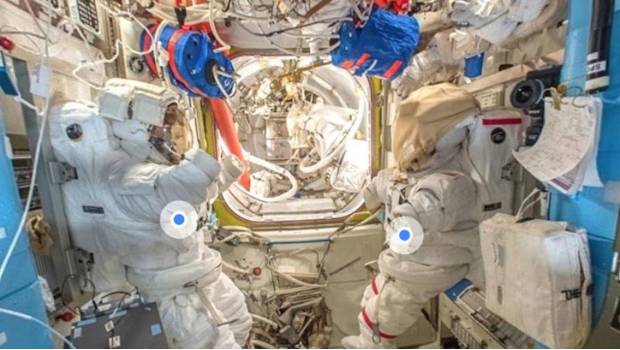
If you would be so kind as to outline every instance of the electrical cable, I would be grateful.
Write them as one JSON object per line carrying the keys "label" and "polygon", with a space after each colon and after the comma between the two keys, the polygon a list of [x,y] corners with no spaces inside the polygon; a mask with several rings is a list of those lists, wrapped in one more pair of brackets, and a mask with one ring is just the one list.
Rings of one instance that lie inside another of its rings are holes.
{"label": "electrical cable", "polygon": [[[45,98],[44,108],[43,112],[36,114],[42,117],[41,122],[41,127],[39,132],[32,165],[33,169],[27,198],[19,224],[0,267],[0,280],[1,282],[9,262],[12,256],[23,231],[28,212],[32,202],[37,176],[42,142],[46,127],[49,110],[52,91],[50,89],[48,84],[47,96]],[[0,312],[11,316],[20,318],[37,324],[47,329],[71,348],[76,348],[72,343],[56,330],[40,320],[29,315],[9,309],[0,308]],[[52,12],[49,10],[47,25],[47,32],[39,28],[45,36],[45,50],[41,60],[41,66],[43,67],[47,65],[49,58],[49,39],[48,35],[51,25],[51,20]],[[30,104],[23,104],[37,111],[39,110]],[[51,4],[47,2],[48,9],[51,9]],[[27,7],[31,10],[30,6],[27,0]],[[19,94],[19,100],[24,101]],[[34,19],[33,11],[30,12]]]}
{"label": "electrical cable", "polygon": [[355,213],[350,216],[333,232],[328,236],[328,244],[326,248],[320,263],[318,266],[319,276],[319,282],[325,271],[323,271],[326,261],[328,255],[331,250],[331,246],[334,240],[338,238],[343,234],[349,232],[358,227],[366,224],[377,218],[384,210],[383,206],[382,206],[376,210],[376,211],[366,218],[358,223],[353,225],[349,226],[349,220],[353,218],[356,213]]}
{"label": "electrical cable", "polygon": [[[307,52],[293,51],[280,45],[274,41],[269,37],[263,37],[267,42],[280,51],[286,54],[301,57],[314,57],[326,55],[330,53],[340,45],[340,41],[334,44],[321,51],[317,52]],[[264,34],[264,30],[259,23],[255,23],[260,30]],[[240,27],[245,30],[240,22],[239,22]],[[298,48],[301,49],[301,47]]]}
{"label": "electrical cable", "polygon": [[125,296],[131,296],[131,294],[127,292],[123,291],[115,291],[108,293],[103,296],[99,298],[99,304],[101,304],[105,298],[106,298],[113,295],[117,295],[121,294]]}
{"label": "electrical cable", "polygon": [[[67,282],[71,279],[76,278],[82,278],[82,276],[79,276],[74,274],[70,274],[64,277],[62,284],[61,282],[60,298],[63,306],[70,310],[73,313],[77,315],[81,315],[81,310],[78,306],[78,313],[75,313],[73,309],[66,303],[64,296],[64,294]],[[88,282],[93,288],[92,293],[91,300],[94,300],[95,297],[97,292],[96,291],[97,289],[93,281],[88,278],[84,277],[86,282]],[[94,304],[94,305],[96,309],[96,304]]]}
{"label": "electrical cable", "polygon": [[[22,50],[34,56],[42,56],[42,50],[34,39],[38,34],[34,33],[28,33],[24,32],[24,36],[29,42],[33,46],[28,46],[21,43],[17,40],[13,39],[13,43]],[[10,25],[4,25],[0,27],[1,28],[9,28],[14,29],[15,32],[20,32],[20,29],[14,26]],[[31,49],[34,47],[35,50]],[[20,33],[15,33],[18,34]]]}
{"label": "electrical cable", "polygon": [[265,37],[270,37],[276,35],[285,33],[290,31],[297,30],[310,26],[317,24],[326,23],[330,23],[334,24],[348,21],[352,21],[353,19],[349,17],[334,17],[332,18],[328,18],[306,23],[293,27],[284,28],[265,33],[266,32],[254,32],[248,29],[249,28],[244,28],[248,33],[256,36]]}
{"label": "electrical cable", "polygon": [[[35,147],[34,156],[32,164],[33,169],[27,198],[19,224],[0,267],[0,281],[2,281],[9,261],[12,256],[24,229],[28,211],[29,211],[31,205],[37,178],[39,161],[41,150],[42,142],[45,133],[49,111],[50,103],[51,97],[50,99],[51,92],[48,85],[47,97],[45,99],[45,104],[40,125],[41,125],[38,136],[37,143]],[[46,48],[46,53],[42,58],[41,66],[43,67],[47,65],[48,57],[48,51]],[[48,19],[48,28],[51,24],[51,12]]]}
{"label": "electrical cable", "polygon": [[[26,1],[25,4],[28,12],[33,20],[35,25],[40,32],[41,34],[45,36],[47,41],[47,32],[41,26],[32,8],[30,1]],[[51,11],[48,15],[51,19]],[[47,7],[50,8],[50,6]]]}
{"label": "electrical cable", "polygon": [[[93,67],[100,64],[108,64],[113,62],[120,56],[121,48],[123,48],[135,55],[141,56],[150,54],[156,46],[152,44],[146,51],[137,50],[126,44],[118,38],[113,45],[114,49],[114,53],[111,58],[103,58],[99,60],[80,64],[72,71],[72,75],[79,81],[98,91],[102,90],[102,86],[98,86],[79,76],[78,72],[87,67]],[[155,38],[148,28],[132,14],[126,11],[117,11],[110,8],[102,3],[99,3],[102,8],[107,12],[107,14],[116,17],[122,17],[126,16],[132,19],[136,24],[142,28],[151,39],[151,43],[155,43]],[[88,45],[85,37],[78,27],[78,33],[82,38],[86,45]]]}
{"label": "electrical cable", "polygon": [[[220,68],[216,65],[215,64],[212,68],[212,73],[217,86],[220,91],[224,96],[226,100],[230,103],[230,98],[235,94],[236,90],[236,83],[234,79],[233,75],[227,73],[219,69]],[[225,78],[229,78],[234,81],[233,82],[232,89],[230,93],[228,93],[221,83],[220,80],[220,76],[222,76]]]}
{"label": "electrical cable", "polygon": [[35,323],[41,326],[49,331],[54,335],[61,340],[68,346],[73,349],[77,349],[72,342],[68,340],[68,339],[55,329],[47,324],[38,319],[27,314],[7,309],[0,308],[0,313],[19,318]]}
{"label": "electrical cable", "polygon": [[215,25],[214,15],[214,11],[213,6],[209,6],[209,23],[211,30],[212,33],[216,40],[221,46],[221,47],[213,51],[216,52],[220,52],[229,50],[231,47],[229,44],[222,39]]}
{"label": "electrical cable", "polygon": [[7,31],[0,30],[0,35],[19,35],[30,36],[43,40],[45,40],[45,37],[42,35],[31,32],[15,30],[11,30]]}
{"label": "electrical cable", "polygon": [[[539,201],[544,198],[545,192],[541,191],[539,188],[535,188],[522,202],[515,216],[516,221],[519,222],[522,218],[522,216],[525,212]],[[532,202],[526,205],[526,203],[532,199],[535,197]]]}

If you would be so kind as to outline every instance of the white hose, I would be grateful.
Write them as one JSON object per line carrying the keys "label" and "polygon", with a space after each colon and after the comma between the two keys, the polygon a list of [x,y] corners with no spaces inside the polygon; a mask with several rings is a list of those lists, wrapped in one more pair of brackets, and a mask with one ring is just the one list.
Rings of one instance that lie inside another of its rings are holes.
{"label": "white hose", "polygon": [[237,267],[223,260],[221,261],[223,267],[233,271],[239,273],[246,275],[249,275],[251,272],[248,270]]}
{"label": "white hose", "polygon": [[325,288],[328,286],[325,284],[320,284],[308,283],[300,280],[286,273],[281,272],[274,268],[268,268],[274,273],[292,283],[299,285],[299,286],[315,288]]}
{"label": "white hose", "polygon": [[255,320],[260,321],[269,325],[276,329],[280,326],[275,322],[265,317],[258,315],[259,314],[250,313],[250,316]]}
{"label": "white hose", "polygon": [[287,200],[293,197],[298,192],[298,184],[296,178],[286,169],[277,165],[254,156],[248,153],[244,152],[248,161],[253,164],[260,166],[275,173],[283,176],[287,178],[291,184],[291,188],[286,192],[277,196],[271,197],[265,197],[251,193],[237,183],[233,185],[245,194],[261,202],[273,203]]}
{"label": "white hose", "polygon": [[216,40],[220,43],[221,47],[215,50],[215,52],[220,52],[228,50],[232,47],[231,46],[221,38],[215,25],[214,12],[213,7],[215,6],[209,6],[209,24],[212,32]]}
{"label": "white hose", "polygon": [[266,349],[276,349],[276,346],[271,344],[257,339],[253,339],[251,342],[253,346],[256,345]]}

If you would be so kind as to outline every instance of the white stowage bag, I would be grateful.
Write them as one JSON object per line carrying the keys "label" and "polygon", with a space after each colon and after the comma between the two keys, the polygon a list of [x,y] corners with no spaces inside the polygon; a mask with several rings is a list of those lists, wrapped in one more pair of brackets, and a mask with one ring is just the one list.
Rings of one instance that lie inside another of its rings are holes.
{"label": "white stowage bag", "polygon": [[591,278],[589,252],[585,232],[568,232],[566,222],[554,222],[537,219],[516,224],[514,216],[498,214],[480,224],[480,238],[486,277],[486,306],[493,312],[538,341],[552,348],[572,348],[581,347],[587,338],[591,325]]}

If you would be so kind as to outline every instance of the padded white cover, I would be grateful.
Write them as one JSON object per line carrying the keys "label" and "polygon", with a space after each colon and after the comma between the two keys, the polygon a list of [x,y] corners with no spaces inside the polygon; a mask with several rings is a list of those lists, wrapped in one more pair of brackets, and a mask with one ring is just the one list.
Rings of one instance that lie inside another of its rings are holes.
{"label": "padded white cover", "polygon": [[591,278],[589,252],[585,232],[568,232],[566,222],[554,222],[537,219],[516,224],[514,216],[498,214],[480,224],[480,238],[486,278],[486,306],[493,312],[535,339],[552,348],[570,348],[581,347],[585,341],[590,330],[591,322]]}

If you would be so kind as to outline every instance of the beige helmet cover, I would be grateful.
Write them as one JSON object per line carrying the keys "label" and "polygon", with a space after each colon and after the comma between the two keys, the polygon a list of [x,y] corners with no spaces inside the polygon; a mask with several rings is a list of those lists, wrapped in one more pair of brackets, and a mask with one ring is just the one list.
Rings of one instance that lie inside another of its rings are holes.
{"label": "beige helmet cover", "polygon": [[430,158],[435,147],[436,142],[465,118],[477,114],[480,110],[477,100],[468,92],[462,88],[449,83],[443,83],[435,85],[425,86],[415,91],[399,105],[396,117],[392,127],[392,150],[399,169],[403,171],[410,169],[415,171],[421,169]]}

